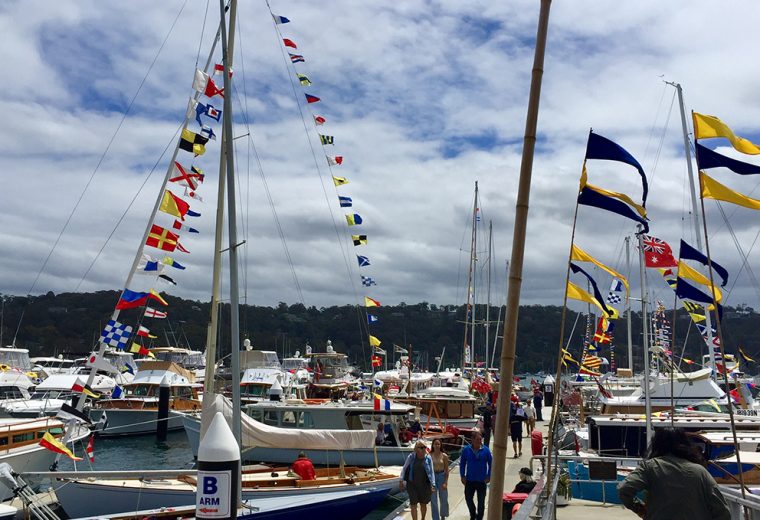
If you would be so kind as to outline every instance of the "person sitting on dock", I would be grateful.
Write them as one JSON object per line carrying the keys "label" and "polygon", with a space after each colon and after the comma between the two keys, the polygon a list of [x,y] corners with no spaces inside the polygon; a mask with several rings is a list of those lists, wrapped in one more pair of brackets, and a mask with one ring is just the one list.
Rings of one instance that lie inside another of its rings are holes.
{"label": "person sitting on dock", "polygon": [[[653,520],[683,518],[694,520],[729,520],[732,516],[726,501],[714,479],[704,467],[705,462],[697,447],[691,443],[683,430],[670,427],[656,428],[647,454],[642,462],[617,487],[620,498],[625,507],[631,510],[641,517]],[[638,492],[646,491],[646,502],[641,501],[637,496]]]}
{"label": "person sitting on dock", "polygon": [[316,480],[316,476],[314,467],[312,461],[306,456],[305,452],[301,451],[298,456],[297,460],[292,464],[292,471],[296,474],[303,480]]}
{"label": "person sitting on dock", "polygon": [[535,487],[536,483],[532,476],[532,471],[529,467],[524,467],[519,470],[519,480],[512,492],[515,493],[530,493],[533,489]]}

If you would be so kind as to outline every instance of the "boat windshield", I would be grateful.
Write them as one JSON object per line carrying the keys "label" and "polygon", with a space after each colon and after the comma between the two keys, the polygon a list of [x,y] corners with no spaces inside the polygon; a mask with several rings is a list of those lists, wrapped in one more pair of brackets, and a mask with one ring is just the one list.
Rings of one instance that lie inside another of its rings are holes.
{"label": "boat windshield", "polygon": [[154,396],[154,389],[155,385],[141,384],[133,384],[125,387],[125,396],[140,397]]}
{"label": "boat windshield", "polygon": [[0,386],[0,399],[14,399],[25,398],[25,396],[22,392],[20,388],[15,386]]}
{"label": "boat windshield", "polygon": [[157,361],[170,361],[186,368],[196,368],[205,366],[205,360],[201,352],[182,352],[160,351],[155,353]]}
{"label": "boat windshield", "polygon": [[7,349],[0,349],[0,365],[7,365],[13,368],[17,368],[23,371],[29,371],[31,368],[31,364],[28,351],[21,349],[13,349],[9,348]]}
{"label": "boat windshield", "polygon": [[282,370],[292,370],[307,369],[308,364],[306,359],[298,358],[287,358],[283,360],[282,365]]}
{"label": "boat windshield", "polygon": [[270,385],[262,385],[246,384],[241,386],[241,395],[245,397],[266,397]]}

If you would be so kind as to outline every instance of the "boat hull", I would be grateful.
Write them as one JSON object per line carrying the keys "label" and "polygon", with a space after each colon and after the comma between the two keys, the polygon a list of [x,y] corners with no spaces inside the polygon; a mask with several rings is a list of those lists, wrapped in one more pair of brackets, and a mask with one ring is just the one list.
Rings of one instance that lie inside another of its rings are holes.
{"label": "boat hull", "polygon": [[[193,504],[196,498],[195,486],[181,482],[175,482],[169,486],[165,480],[142,480],[135,485],[125,485],[124,481],[84,480],[85,474],[81,480],[67,481],[57,488],[56,494],[63,509],[70,518],[93,516],[113,515],[119,513],[169,507],[180,507]],[[305,488],[274,488],[244,489],[242,496],[243,500],[253,500],[255,506],[262,499],[287,497],[296,500],[326,496],[328,494],[347,490],[356,491],[365,490],[382,492],[382,496],[398,491],[398,480],[367,481],[349,485],[344,484]],[[315,517],[310,514],[311,518],[334,518],[322,516]]]}
{"label": "boat hull", "polygon": [[[158,412],[154,410],[105,409],[107,410],[94,409],[90,410],[90,418],[94,424],[98,424],[104,411],[106,412],[107,422],[105,429],[98,429],[98,435],[104,437],[113,437],[135,435],[155,434],[157,425]],[[183,429],[183,418],[184,414],[170,410],[168,420],[168,431],[178,431]]]}

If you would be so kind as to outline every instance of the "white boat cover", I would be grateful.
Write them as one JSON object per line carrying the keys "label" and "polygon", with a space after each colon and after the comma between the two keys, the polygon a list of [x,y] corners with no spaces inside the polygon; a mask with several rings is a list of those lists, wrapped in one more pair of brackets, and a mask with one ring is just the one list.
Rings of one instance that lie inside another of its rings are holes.
{"label": "white boat cover", "polygon": [[[248,448],[252,447],[335,450],[370,449],[375,447],[375,431],[365,430],[290,429],[272,426],[264,424],[242,413],[241,436],[243,447]],[[204,397],[201,430],[202,439],[216,412],[221,412],[229,424],[232,418],[232,404],[230,400],[221,395],[207,393]]]}

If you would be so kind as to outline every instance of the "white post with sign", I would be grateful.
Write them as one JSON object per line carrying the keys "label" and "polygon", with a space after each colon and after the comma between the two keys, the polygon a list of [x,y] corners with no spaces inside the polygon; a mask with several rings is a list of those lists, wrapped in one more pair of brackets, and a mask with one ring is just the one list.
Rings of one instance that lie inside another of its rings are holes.
{"label": "white post with sign", "polygon": [[196,518],[209,519],[232,519],[237,517],[238,486],[240,470],[240,453],[233,434],[222,414],[217,412],[199,446],[196,503]]}

